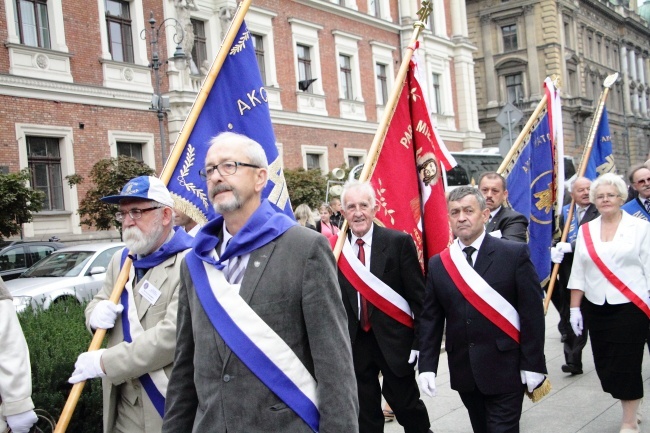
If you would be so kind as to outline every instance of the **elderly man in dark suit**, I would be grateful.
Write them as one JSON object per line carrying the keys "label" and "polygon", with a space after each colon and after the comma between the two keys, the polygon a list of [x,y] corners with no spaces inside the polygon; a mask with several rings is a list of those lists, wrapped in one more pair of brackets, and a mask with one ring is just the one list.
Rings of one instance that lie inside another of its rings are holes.
{"label": "elderly man in dark suit", "polygon": [[490,212],[486,226],[486,231],[493,236],[505,239],[521,242],[527,242],[527,232],[528,222],[527,217],[504,205],[508,195],[507,187],[505,178],[496,172],[487,172],[482,174],[479,180],[479,189],[485,198],[486,203]]}
{"label": "elderly man in dark suit", "polygon": [[[565,364],[561,366],[562,371],[574,375],[583,373],[582,366],[582,351],[586,345],[588,333],[588,324],[585,323],[582,335],[576,336],[571,328],[569,316],[570,292],[567,287],[573,264],[573,255],[579,226],[596,218],[600,215],[595,205],[590,202],[589,196],[591,180],[585,177],[577,177],[571,185],[571,196],[575,204],[571,222],[565,243],[559,243],[551,249],[551,258],[554,263],[560,263],[558,275],[558,285],[552,294],[552,301],[560,314],[562,338],[564,345]],[[560,217],[560,226],[563,230],[569,212],[570,204],[566,204]]]}
{"label": "elderly man in dark suit", "polygon": [[[374,190],[369,183],[360,183],[355,181],[345,185],[342,194],[343,211],[350,228],[347,246],[351,254],[351,260],[360,266],[361,271],[352,280],[344,275],[339,265],[339,281],[341,286],[343,301],[347,314],[360,405],[359,428],[360,433],[383,433],[384,421],[381,405],[382,391],[396,418],[408,433],[427,433],[430,425],[426,407],[420,399],[414,369],[417,358],[417,330],[424,288],[424,281],[413,240],[405,233],[381,227],[373,223],[377,208]],[[413,313],[410,326],[401,322],[388,312],[385,303],[371,303],[359,285],[367,286],[369,290],[390,292],[390,297]],[[380,371],[383,376],[383,390],[378,379]],[[375,283],[368,282],[375,277]]]}
{"label": "elderly man in dark suit", "polygon": [[518,432],[525,388],[532,392],[543,380],[546,372],[544,356],[544,322],[542,302],[539,296],[539,281],[530,257],[528,245],[500,239],[486,235],[484,225],[489,214],[482,194],[473,187],[461,187],[452,191],[447,199],[449,220],[453,231],[457,238],[448,249],[430,259],[420,329],[421,352],[419,381],[422,392],[430,396],[436,394],[435,379],[437,372],[444,326],[446,321],[446,349],[448,356],[451,388],[457,390],[468,411],[474,432],[491,433]]}
{"label": "elderly man in dark suit", "polygon": [[267,161],[262,146],[247,137],[232,133],[223,133],[212,139],[201,174],[207,179],[208,195],[220,216],[203,227],[196,236],[193,250],[187,256],[182,268],[179,300],[177,344],[174,367],[169,384],[163,432],[251,433],[255,432],[282,433],[290,432],[357,433],[358,407],[350,344],[345,332],[346,321],[336,276],[336,265],[327,240],[315,231],[300,226],[267,200],[260,200],[268,175]]}

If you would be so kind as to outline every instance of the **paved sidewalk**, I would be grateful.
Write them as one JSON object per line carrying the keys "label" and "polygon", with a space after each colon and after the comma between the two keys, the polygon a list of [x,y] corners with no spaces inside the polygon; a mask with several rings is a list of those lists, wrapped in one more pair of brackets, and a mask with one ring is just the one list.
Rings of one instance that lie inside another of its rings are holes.
{"label": "paved sidewalk", "polygon": [[[560,368],[564,361],[562,345],[557,327],[558,314],[551,304],[546,319],[546,334],[545,351],[547,366],[552,387],[551,393],[534,405],[528,398],[524,398],[524,406],[520,425],[522,433],[619,433],[622,413],[620,402],[602,391],[594,366],[590,345],[586,345],[583,355],[583,368],[584,374],[573,376],[563,373]],[[467,412],[460,399],[457,392],[450,389],[447,356],[443,354],[440,360],[440,370],[436,382],[437,396],[433,398],[424,397],[434,433],[471,433],[472,431]],[[643,371],[644,385],[646,398],[640,407],[644,420],[640,425],[640,432],[650,432],[650,358],[646,352],[644,356]],[[394,420],[385,424],[385,433],[401,433],[404,429]]]}

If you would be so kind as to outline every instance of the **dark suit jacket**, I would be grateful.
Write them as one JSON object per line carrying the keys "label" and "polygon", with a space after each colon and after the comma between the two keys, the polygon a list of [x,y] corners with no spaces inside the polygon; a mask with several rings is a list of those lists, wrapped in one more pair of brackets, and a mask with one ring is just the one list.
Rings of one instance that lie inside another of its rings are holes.
{"label": "dark suit jacket", "polygon": [[[562,288],[566,288],[571,272],[574,255],[573,253],[565,253],[564,257],[559,267],[558,274],[559,281]],[[583,224],[593,220],[600,215],[595,205],[591,203],[586,210],[581,221],[579,223],[580,227]],[[560,216],[560,226],[563,230],[565,224],[563,212]],[[575,241],[571,242],[573,252],[575,249]]]}
{"label": "dark suit jacket", "polygon": [[[277,239],[251,253],[240,290],[241,297],[291,348],[316,380],[319,403],[321,433],[358,432],[358,411],[357,392],[349,340],[345,332],[346,320],[336,277],[336,264],[326,238],[312,230],[297,226],[291,228]],[[184,261],[181,272],[175,361],[168,388],[163,432],[258,433],[311,432],[310,428],[281,400],[262,383],[225,344],[212,325],[197,297],[192,278]]]}
{"label": "dark suit jacket", "polygon": [[[372,328],[382,353],[392,372],[398,376],[402,377],[413,373],[413,366],[408,364],[410,351],[417,348],[417,332],[424,291],[424,280],[414,242],[410,236],[402,232],[381,227],[375,224],[372,239],[370,265],[370,271],[403,297],[409,304],[414,316],[415,330],[403,325],[373,306],[369,309]],[[348,329],[353,346],[359,324],[358,293],[339,270],[339,279],[344,304],[348,317]]]}
{"label": "dark suit jacket", "polygon": [[544,317],[538,277],[529,256],[529,245],[495,238],[486,234],[477,256],[475,270],[518,311],[520,318],[520,345],[507,335],[472,306],[456,287],[445,269],[439,255],[432,257],[429,264],[425,298],[420,327],[420,338],[421,344],[419,366],[421,372],[437,372],[444,326],[446,321],[446,349],[448,356],[451,388],[461,392],[468,392],[477,388],[482,394],[491,395],[523,391],[520,370],[546,373],[544,354]]}
{"label": "dark suit jacket", "polygon": [[489,222],[486,226],[486,230],[488,233],[499,230],[501,231],[502,237],[504,239],[521,242],[527,242],[527,233],[528,221],[526,217],[512,209],[502,206],[501,208]]}

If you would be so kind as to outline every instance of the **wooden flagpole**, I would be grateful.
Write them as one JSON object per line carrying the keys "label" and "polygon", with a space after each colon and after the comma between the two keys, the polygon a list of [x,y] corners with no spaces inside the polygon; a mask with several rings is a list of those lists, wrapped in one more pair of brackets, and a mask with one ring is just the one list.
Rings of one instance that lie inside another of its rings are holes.
{"label": "wooden flagpole", "polygon": [[[604,88],[600,96],[596,112],[587,139],[583,153],[578,174],[576,178],[584,176],[587,164],[589,160],[594,140],[598,130],[610,88],[616,81],[618,77],[618,72],[607,76],[603,83]],[[544,300],[544,313],[547,313],[548,308],[554,288],[558,273],[560,264],[556,263],[553,267],[546,296]],[[573,218],[573,214],[575,206],[575,200],[572,198],[568,213],[562,233],[560,242],[565,242],[569,232],[570,224]]]}
{"label": "wooden flagpole", "polygon": [[[185,145],[203,107],[210,91],[220,71],[252,1],[253,0],[243,0],[239,5],[218,53],[190,111],[184,123],[180,133],[160,175],[160,179],[167,185],[183,152]],[[55,428],[54,433],[62,433],[66,431],[85,385],[85,381],[77,383],[73,386]],[[115,284],[109,300],[115,304],[119,302],[121,294],[128,280],[132,261],[127,257]],[[99,350],[107,331],[103,329],[97,329],[87,351]]]}
{"label": "wooden flagpole", "polygon": [[[368,153],[364,166],[359,178],[360,182],[365,182],[371,177],[377,162],[389,126],[393,116],[406,79],[410,62],[420,34],[421,30],[426,26],[425,22],[432,11],[432,5],[431,0],[423,0],[420,8],[417,13],[419,20],[413,24],[414,30],[410,41],[406,49],[399,69],[395,81],[396,85],[392,89],[388,100],[385,107],[383,116],[376,132]],[[339,236],[334,251],[334,255],[337,262],[341,252],[345,241],[348,224],[347,220],[345,220],[339,232]]]}
{"label": "wooden flagpole", "polygon": [[502,174],[520,149],[521,146],[526,136],[532,128],[534,122],[547,104],[547,96],[546,92],[528,120],[521,132],[520,132],[512,146],[497,170],[497,174]]}

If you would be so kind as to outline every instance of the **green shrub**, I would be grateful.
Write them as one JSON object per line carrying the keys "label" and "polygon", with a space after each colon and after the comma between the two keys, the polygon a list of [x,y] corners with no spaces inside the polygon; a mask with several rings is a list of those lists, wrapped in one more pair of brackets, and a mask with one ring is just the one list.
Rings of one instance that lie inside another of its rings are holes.
{"label": "green shrub", "polygon": [[[85,327],[84,306],[71,299],[54,303],[47,311],[36,311],[28,310],[18,316],[29,347],[32,372],[33,388],[32,397],[36,408],[47,412],[55,421],[59,418],[72,386],[67,381],[74,369],[74,365],[79,354],[87,350],[92,337]],[[90,433],[102,431],[102,394],[101,379],[87,381],[75,410],[67,431],[73,433]],[[39,426],[45,431],[51,431],[46,422],[39,422]]]}

